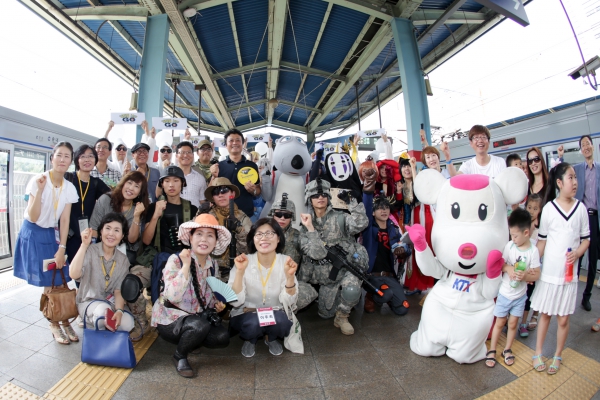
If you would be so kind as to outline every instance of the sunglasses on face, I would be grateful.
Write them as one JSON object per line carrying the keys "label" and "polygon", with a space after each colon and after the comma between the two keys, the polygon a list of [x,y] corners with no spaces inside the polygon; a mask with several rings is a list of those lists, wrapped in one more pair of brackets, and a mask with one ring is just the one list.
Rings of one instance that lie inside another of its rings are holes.
{"label": "sunglasses on face", "polygon": [[538,156],[535,157],[527,160],[528,165],[530,165],[534,163],[538,163],[541,162],[541,158]]}
{"label": "sunglasses on face", "polygon": [[311,196],[310,198],[312,199],[316,199],[321,197],[325,198],[328,196],[324,193],[318,193],[316,194]]}
{"label": "sunglasses on face", "polygon": [[128,150],[127,147],[121,146],[120,146],[115,149],[118,151],[126,151]]}
{"label": "sunglasses on face", "polygon": [[172,153],[172,149],[170,148],[161,148],[160,151],[162,153],[167,153],[171,154]]}
{"label": "sunglasses on face", "polygon": [[223,186],[219,187],[217,187],[212,190],[212,192],[211,192],[213,197],[222,194],[226,194],[230,192],[231,191],[229,187]]}
{"label": "sunglasses on face", "polygon": [[274,216],[278,218],[290,219],[292,218],[292,214],[291,213],[283,212],[274,212]]}

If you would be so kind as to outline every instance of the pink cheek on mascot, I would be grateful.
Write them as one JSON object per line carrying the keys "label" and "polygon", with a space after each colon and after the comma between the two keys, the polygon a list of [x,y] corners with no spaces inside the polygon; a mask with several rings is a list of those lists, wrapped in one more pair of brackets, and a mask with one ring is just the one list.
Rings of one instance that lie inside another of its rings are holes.
{"label": "pink cheek on mascot", "polygon": [[527,194],[527,179],[523,171],[517,168],[508,168],[494,179],[481,175],[458,175],[447,181],[438,171],[430,169],[420,172],[415,179],[415,194],[423,204],[436,205],[436,218],[432,231],[432,245],[436,257],[425,241],[425,229],[419,225],[408,228],[410,237],[414,244],[416,260],[423,274],[437,278],[437,282],[425,300],[418,330],[411,335],[410,346],[412,351],[422,356],[440,356],[445,354],[459,363],[473,363],[485,358],[486,347],[485,342],[493,321],[494,299],[498,294],[501,281],[501,272],[504,262],[501,252],[509,239],[506,205],[519,203]]}

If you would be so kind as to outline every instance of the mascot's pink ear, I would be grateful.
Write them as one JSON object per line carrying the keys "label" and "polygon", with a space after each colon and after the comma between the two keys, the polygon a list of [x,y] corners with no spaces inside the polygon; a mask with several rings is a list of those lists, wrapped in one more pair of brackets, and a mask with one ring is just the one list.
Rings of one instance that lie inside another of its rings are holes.
{"label": "mascot's pink ear", "polygon": [[528,188],[528,181],[526,176],[522,169],[515,167],[509,167],[502,171],[499,175],[494,178],[494,182],[498,185],[503,195],[505,203],[508,205],[512,205],[520,203],[527,196]]}
{"label": "mascot's pink ear", "polygon": [[426,169],[420,172],[419,172],[414,182],[414,192],[419,201],[429,205],[436,204],[438,197],[443,185],[447,180],[443,177],[441,173],[436,170],[430,169]]}

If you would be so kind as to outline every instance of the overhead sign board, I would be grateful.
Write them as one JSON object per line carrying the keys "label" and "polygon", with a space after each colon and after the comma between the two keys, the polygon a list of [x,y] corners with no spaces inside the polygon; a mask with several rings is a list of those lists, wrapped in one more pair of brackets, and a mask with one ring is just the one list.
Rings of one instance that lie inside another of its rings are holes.
{"label": "overhead sign board", "polygon": [[518,23],[523,26],[529,26],[529,21],[523,5],[523,0],[476,0],[476,2]]}

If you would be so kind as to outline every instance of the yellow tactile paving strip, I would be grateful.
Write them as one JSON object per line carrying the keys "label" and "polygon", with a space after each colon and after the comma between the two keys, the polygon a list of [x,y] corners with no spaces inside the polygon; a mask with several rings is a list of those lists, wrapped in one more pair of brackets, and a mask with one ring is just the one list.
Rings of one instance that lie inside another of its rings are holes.
{"label": "yellow tactile paving strip", "polygon": [[0,399],[10,399],[19,400],[36,399],[40,399],[40,397],[20,387],[8,382],[0,388]]}
{"label": "yellow tactile paving strip", "polygon": [[[110,399],[116,392],[124,382],[132,371],[132,369],[126,369],[96,366],[84,363],[80,363],[64,377],[45,394],[43,398],[48,399],[73,399],[91,400]],[[145,334],[141,341],[134,343],[134,347],[137,363],[143,357],[157,337],[157,333],[155,331]]]}
{"label": "yellow tactile paving strip", "polygon": [[3,291],[16,286],[22,285],[27,283],[26,281],[19,278],[13,277],[10,277],[6,278],[0,279],[0,291]]}
{"label": "yellow tactile paving strip", "polygon": [[[600,363],[568,348],[563,351],[562,356],[563,360],[558,373],[554,375],[548,375],[545,371],[540,373],[533,369],[531,357],[534,355],[534,351],[520,342],[514,341],[512,347],[515,363],[509,367],[505,365],[501,353],[506,341],[506,337],[503,333],[498,342],[497,364],[503,366],[519,378],[510,383],[479,398],[484,400],[537,399],[589,399],[593,397],[600,387]],[[544,362],[548,360],[543,357]]]}

